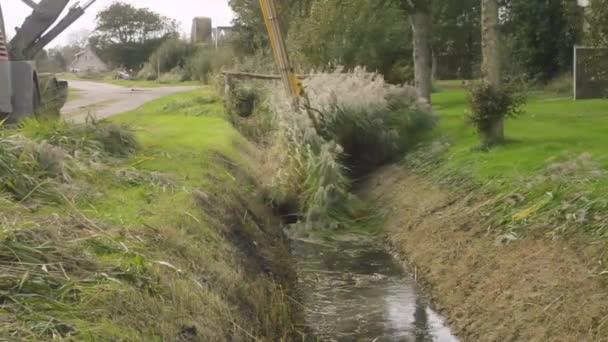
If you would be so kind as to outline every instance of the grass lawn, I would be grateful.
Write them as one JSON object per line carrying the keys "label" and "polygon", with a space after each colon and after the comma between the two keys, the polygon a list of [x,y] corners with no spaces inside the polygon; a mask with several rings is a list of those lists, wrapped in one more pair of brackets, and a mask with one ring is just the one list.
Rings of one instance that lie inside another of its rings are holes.
{"label": "grass lawn", "polygon": [[573,101],[569,98],[552,97],[545,95],[531,95],[525,108],[525,114],[519,118],[508,120],[506,124],[506,135],[512,142],[494,149],[487,153],[471,151],[480,144],[473,128],[465,122],[465,115],[468,110],[466,90],[461,87],[445,87],[433,96],[433,103],[441,118],[437,134],[447,137],[452,146],[449,153],[449,163],[456,167],[472,171],[477,179],[483,182],[499,177],[508,180],[521,175],[529,175],[543,168],[549,158],[558,157],[568,153],[580,154],[586,152],[591,153],[594,158],[606,168],[608,164],[608,100]]}
{"label": "grass lawn", "polygon": [[[510,142],[487,151],[476,150],[480,142],[473,127],[466,123],[465,117],[468,109],[467,92],[458,82],[448,82],[433,97],[433,103],[440,120],[432,140],[440,139],[450,144],[441,155],[439,167],[422,163],[421,171],[449,183],[460,184],[463,179],[481,189],[493,199],[488,202],[495,227],[513,234],[526,233],[530,227],[544,226],[550,236],[560,232],[586,231],[596,238],[608,239],[608,203],[605,199],[608,194],[608,179],[606,171],[608,167],[608,100],[574,101],[570,98],[545,92],[531,92],[523,116],[506,121],[506,135]],[[423,150],[410,156],[413,160],[422,160],[433,153]]]}

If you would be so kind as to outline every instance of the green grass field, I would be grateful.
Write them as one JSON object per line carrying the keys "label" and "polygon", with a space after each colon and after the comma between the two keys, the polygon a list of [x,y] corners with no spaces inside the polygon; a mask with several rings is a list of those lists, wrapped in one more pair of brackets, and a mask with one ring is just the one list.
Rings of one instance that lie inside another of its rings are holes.
{"label": "green grass field", "polygon": [[[446,141],[448,147],[443,150],[438,167],[422,167],[420,170],[448,183],[464,184],[481,190],[492,199],[489,203],[490,216],[496,228],[511,234],[523,234],[533,227],[544,227],[549,235],[563,232],[584,231],[597,238],[608,238],[608,203],[605,199],[608,194],[608,179],[606,171],[608,167],[608,100],[574,101],[570,98],[545,91],[538,91],[530,93],[523,116],[506,121],[506,136],[510,142],[487,151],[479,151],[480,141],[473,127],[467,123],[465,118],[468,110],[467,91],[460,82],[448,82],[433,96],[433,103],[440,120],[432,141]],[[431,154],[423,151],[418,153],[418,157]],[[412,161],[418,158],[414,153]]]}
{"label": "green grass field", "polygon": [[477,179],[483,182],[498,177],[509,179],[521,175],[529,175],[542,169],[549,158],[558,157],[566,153],[580,154],[586,152],[591,153],[594,159],[601,163],[604,167],[608,167],[608,109],[608,100],[600,100],[574,101],[570,98],[551,96],[547,94],[531,94],[522,117],[506,121],[506,135],[512,142],[494,149],[487,153],[471,151],[480,143],[473,127],[466,123],[465,116],[468,109],[466,89],[459,87],[446,87],[433,96],[433,103],[441,118],[437,134],[445,136],[453,145],[450,151],[450,162],[453,166],[473,171]]}

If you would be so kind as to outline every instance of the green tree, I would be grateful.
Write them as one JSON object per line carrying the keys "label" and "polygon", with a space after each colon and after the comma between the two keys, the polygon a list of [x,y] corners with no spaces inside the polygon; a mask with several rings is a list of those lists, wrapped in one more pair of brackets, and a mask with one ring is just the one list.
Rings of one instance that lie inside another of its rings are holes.
{"label": "green tree", "polygon": [[[466,0],[458,1],[436,0],[431,3],[420,0],[358,0],[349,1],[337,0],[279,0],[279,5],[289,47],[295,63],[303,68],[312,67],[316,68],[339,64],[348,67],[363,65],[369,69],[381,72],[391,82],[399,83],[413,80],[413,37],[410,16],[416,10],[427,13],[426,30],[416,32],[428,37],[419,42],[428,42],[428,47],[418,51],[427,51],[424,74],[430,74],[431,68],[439,78],[470,78],[478,74],[477,68],[481,59],[479,27],[480,8],[479,0]],[[242,54],[269,54],[268,40],[261,13],[258,0],[231,0],[230,4],[236,14],[235,23],[239,29],[235,39],[235,49]],[[425,83],[426,94],[430,93],[430,81]]]}
{"label": "green tree", "polygon": [[479,72],[478,68],[481,61],[481,48],[480,23],[481,9],[479,0],[465,0],[455,1],[437,0],[432,3],[431,10],[432,22],[431,46],[433,54],[433,72],[434,78],[445,79],[470,79],[478,76]]}
{"label": "green tree", "polygon": [[52,73],[61,72],[66,70],[66,65],[65,60],[62,55],[60,51],[56,49],[52,49],[48,50],[43,49],[35,56],[35,60],[36,66],[39,72],[48,73]]}
{"label": "green tree", "polygon": [[405,81],[408,76],[399,72],[399,65],[410,63],[411,58],[404,56],[411,50],[409,29],[403,23],[403,15],[399,7],[390,1],[383,2],[375,0],[354,0],[350,1],[330,0],[328,1],[316,1],[312,4],[306,17],[292,20],[288,38],[290,50],[294,56],[294,60],[304,66],[319,67],[325,67],[329,65],[340,66],[351,68],[359,65],[365,66],[370,70],[379,71],[395,82]]}
{"label": "green tree", "polygon": [[591,0],[587,18],[589,25],[589,37],[592,44],[599,46],[608,47],[608,0]]}
{"label": "green tree", "polygon": [[66,71],[68,66],[66,61],[60,49],[51,49],[49,52],[49,60],[55,71],[59,72],[63,72]]}
{"label": "green tree", "polygon": [[178,36],[176,21],[168,18],[144,8],[138,8],[122,2],[115,2],[96,16],[97,23],[95,31],[89,42],[100,57],[115,66],[122,66],[138,70],[163,41],[169,38]]}
{"label": "green tree", "polygon": [[576,43],[582,29],[582,11],[577,4],[577,0],[546,0],[540,1],[518,0],[510,0],[506,2],[503,29],[511,43],[511,60],[521,63],[524,73],[531,79],[545,82],[557,76],[562,72],[570,70],[573,56],[572,48]]}

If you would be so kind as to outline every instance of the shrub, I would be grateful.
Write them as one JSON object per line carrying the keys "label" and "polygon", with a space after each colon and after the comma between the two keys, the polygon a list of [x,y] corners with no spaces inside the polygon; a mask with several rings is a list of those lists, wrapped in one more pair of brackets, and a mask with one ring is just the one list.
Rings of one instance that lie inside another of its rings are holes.
{"label": "shrub", "polygon": [[473,85],[470,89],[469,101],[471,109],[467,119],[470,123],[474,125],[481,137],[485,146],[501,143],[502,137],[496,137],[495,126],[497,123],[501,123],[507,118],[513,118],[523,113],[521,107],[525,101],[523,95],[517,92],[514,86],[509,85],[498,88],[485,82],[481,82]]}
{"label": "shrub", "polygon": [[234,62],[233,59],[233,54],[232,50],[224,46],[217,48],[206,46],[201,46],[196,53],[189,58],[185,67],[193,80],[200,81],[207,84],[209,82],[211,74],[219,72],[223,68],[232,66]]}
{"label": "shrub", "polygon": [[228,102],[228,109],[230,114],[235,114],[240,117],[245,118],[249,117],[253,114],[255,107],[256,102],[258,99],[258,94],[252,85],[246,84],[240,84],[231,88],[230,93],[227,100]]}
{"label": "shrub", "polygon": [[570,72],[565,74],[561,75],[552,80],[548,82],[544,88],[544,90],[556,95],[561,96],[573,96],[573,76]]}
{"label": "shrub", "polygon": [[327,141],[334,141],[342,147],[345,164],[355,176],[361,175],[399,156],[415,143],[421,133],[425,133],[433,127],[435,119],[431,114],[429,108],[418,103],[415,90],[409,86],[397,87],[386,85],[382,77],[374,73],[369,73],[362,69],[357,69],[351,73],[314,74],[306,82],[313,109],[317,113],[320,126],[320,133]]}
{"label": "shrub", "polygon": [[283,207],[289,207],[280,201],[296,202],[308,226],[333,227],[352,225],[356,221],[358,213],[351,209],[355,199],[350,193],[350,175],[358,176],[400,156],[434,125],[435,120],[428,107],[417,102],[415,91],[410,87],[393,87],[386,84],[380,75],[357,69],[349,73],[337,72],[329,74],[312,74],[305,84],[310,101],[307,106],[308,114],[302,111],[294,111],[291,106],[279,97],[273,98],[273,107],[278,127],[272,150],[278,160],[273,183],[275,200]]}
{"label": "shrub", "polygon": [[187,63],[187,67],[193,79],[200,81],[206,84],[209,80],[210,74],[212,73],[213,69],[210,57],[210,53],[205,49],[201,49],[193,56],[189,59]]}
{"label": "shrub", "polygon": [[154,67],[149,63],[145,63],[142,69],[137,73],[136,78],[140,80],[144,80],[151,81],[156,80],[158,76],[158,73],[155,67]]}
{"label": "shrub", "polygon": [[178,71],[178,72],[163,73],[161,76],[157,78],[159,83],[164,84],[169,84],[181,82],[187,80],[182,73]]}
{"label": "shrub", "polygon": [[170,39],[163,42],[158,48],[150,57],[148,61],[149,66],[148,71],[154,70],[156,74],[159,70],[161,74],[170,72],[176,68],[183,68],[186,66],[186,62],[196,51],[196,47],[188,42],[178,39]]}

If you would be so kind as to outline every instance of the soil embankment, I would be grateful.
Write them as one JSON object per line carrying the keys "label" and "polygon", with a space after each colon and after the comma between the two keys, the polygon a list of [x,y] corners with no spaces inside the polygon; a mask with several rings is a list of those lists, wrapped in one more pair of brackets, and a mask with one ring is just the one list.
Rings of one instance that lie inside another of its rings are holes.
{"label": "soil embankment", "polygon": [[408,260],[420,283],[437,304],[437,308],[449,317],[450,323],[459,339],[473,341],[608,341],[608,292],[604,280],[591,270],[597,266],[590,255],[596,255],[593,245],[576,238],[549,240],[543,233],[507,243],[500,242],[495,232],[489,231],[479,203],[472,202],[462,195],[440,188],[429,181],[408,171],[405,167],[393,165],[382,169],[372,175],[362,189],[363,195],[388,209],[386,231],[393,247]]}

